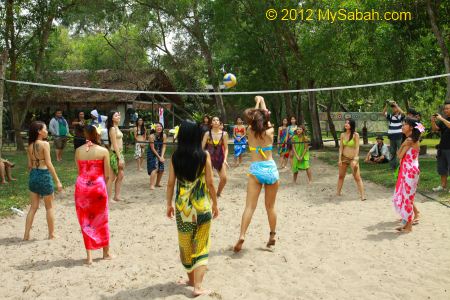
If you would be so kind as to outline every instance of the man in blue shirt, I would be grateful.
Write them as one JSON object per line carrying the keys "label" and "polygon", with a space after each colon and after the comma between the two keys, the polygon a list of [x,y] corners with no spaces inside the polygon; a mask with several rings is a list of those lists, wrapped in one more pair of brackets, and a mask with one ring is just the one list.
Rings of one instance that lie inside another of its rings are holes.
{"label": "man in blue shirt", "polygon": [[[388,132],[387,132],[390,143],[390,158],[391,156],[390,165],[393,170],[394,170],[398,167],[397,151],[400,147],[402,142],[402,123],[405,117],[403,110],[401,109],[395,101],[386,101],[383,111],[383,113],[386,117],[389,123]],[[391,107],[392,113],[387,113],[388,104]]]}

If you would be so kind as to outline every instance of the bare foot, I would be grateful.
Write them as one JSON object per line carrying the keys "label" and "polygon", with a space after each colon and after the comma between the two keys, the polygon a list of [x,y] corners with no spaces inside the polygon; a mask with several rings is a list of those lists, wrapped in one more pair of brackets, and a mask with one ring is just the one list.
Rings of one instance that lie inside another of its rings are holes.
{"label": "bare foot", "polygon": [[93,261],[92,259],[86,259],[84,262],[85,265],[92,265]]}
{"label": "bare foot", "polygon": [[150,186],[150,190],[154,190],[156,188],[154,186]]}
{"label": "bare foot", "polygon": [[111,259],[115,258],[115,256],[111,254],[106,254],[108,255],[104,255],[103,258],[105,260],[113,260]]}
{"label": "bare foot", "polygon": [[6,184],[7,182],[3,180],[3,181],[0,182],[0,184]]}
{"label": "bare foot", "polygon": [[28,234],[29,235],[24,235],[24,236],[23,240],[26,241],[30,240],[30,235]]}
{"label": "bare foot", "polygon": [[275,232],[271,232],[270,235],[269,240],[266,245],[267,248],[270,248],[275,245],[276,241],[275,237],[276,233]]}
{"label": "bare foot", "polygon": [[15,178],[9,178],[8,181],[17,181],[17,179]]}
{"label": "bare foot", "polygon": [[234,252],[236,253],[240,251],[241,251],[244,241],[245,241],[244,238],[240,238],[236,244],[233,249]]}
{"label": "bare foot", "polygon": [[177,281],[177,285],[181,285],[192,286],[193,288],[194,284],[188,279],[180,279]]}
{"label": "bare foot", "polygon": [[114,202],[118,202],[123,201],[119,198],[114,198],[113,200]]}
{"label": "bare foot", "polygon": [[163,185],[159,184],[160,185],[156,185],[156,187],[163,187]]}
{"label": "bare foot", "polygon": [[52,234],[48,236],[48,239],[50,240],[54,240],[58,237],[56,235]]}
{"label": "bare foot", "polygon": [[360,200],[363,201],[367,200],[367,198],[365,197],[361,197]]}
{"label": "bare foot", "polygon": [[207,295],[212,293],[212,291],[203,289],[194,289],[193,294],[192,292],[193,297],[197,297],[203,295]]}

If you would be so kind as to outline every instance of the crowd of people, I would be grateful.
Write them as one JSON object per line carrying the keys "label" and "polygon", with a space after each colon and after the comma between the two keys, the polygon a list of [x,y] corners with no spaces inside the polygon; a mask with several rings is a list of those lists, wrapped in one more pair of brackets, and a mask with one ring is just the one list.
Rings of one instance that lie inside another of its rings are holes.
{"label": "crowd of people", "polygon": [[[177,224],[181,261],[187,273],[187,279],[181,283],[194,287],[193,295],[197,296],[209,292],[202,288],[211,241],[210,230],[212,219],[219,216],[218,199],[222,195],[227,182],[229,134],[218,117],[205,116],[201,124],[186,120],[182,122],[177,133],[177,145],[170,161],[167,188],[167,217],[175,219]],[[283,119],[277,132],[270,121],[270,113],[262,96],[255,96],[255,106],[244,111],[243,116],[237,118],[232,135],[234,146],[234,167],[240,166],[245,151],[250,151],[250,165],[248,173],[246,200],[242,215],[240,232],[233,249],[236,253],[242,250],[246,237],[246,233],[257,205],[258,198],[263,187],[265,191],[265,204],[269,225],[267,247],[272,248],[276,242],[277,215],[275,209],[276,197],[279,185],[279,170],[290,167],[294,184],[300,171],[305,171],[308,185],[312,183],[309,140],[306,127],[302,124],[298,125],[295,117]],[[81,112],[77,120],[73,121],[75,157],[78,168],[78,175],[75,186],[75,206],[87,254],[86,263],[92,264],[92,250],[103,249],[103,259],[112,259],[109,243],[108,206],[112,201],[121,201],[120,197],[125,167],[123,134],[119,127],[121,117],[119,112],[113,111],[106,117],[93,110],[89,123]],[[375,145],[370,149],[364,161],[371,164],[391,163],[391,167],[398,167],[398,175],[392,204],[402,219],[397,231],[410,232],[413,225],[418,223],[420,214],[414,202],[415,194],[419,179],[419,150],[421,135],[425,129],[420,122],[420,114],[411,110],[405,114],[395,102],[387,102],[384,112],[389,123],[388,137],[390,141],[388,149],[381,134],[377,136]],[[54,239],[54,183],[58,191],[62,191],[62,186],[51,160],[50,145],[47,141],[48,132],[45,122],[34,121],[29,128],[28,154],[29,182],[31,205],[26,220],[24,239],[28,241],[34,217],[42,196],[47,213],[48,239]],[[162,123],[156,123],[147,129],[142,118],[138,118],[133,133],[136,142],[134,156],[139,172],[142,168],[146,149],[147,155],[147,171],[150,178],[150,189],[160,188],[165,166],[165,156],[167,140]],[[348,118],[339,139],[338,172],[336,195],[341,196],[345,175],[350,167],[361,201],[366,199],[359,163],[360,140],[355,121]],[[444,117],[437,113],[432,116],[432,130],[441,132],[438,156],[438,171],[441,177],[441,184],[436,190],[447,189],[447,178],[450,168],[450,102],[444,105]],[[69,129],[61,111],[57,111],[49,126],[49,130],[55,137],[56,159],[61,160]],[[273,156],[275,132],[280,164],[275,163]],[[219,177],[219,183],[216,190],[213,178],[215,169]],[[2,166],[14,167],[1,159]],[[387,113],[388,104],[392,109],[392,113]],[[5,173],[9,180],[13,180],[10,174]]]}

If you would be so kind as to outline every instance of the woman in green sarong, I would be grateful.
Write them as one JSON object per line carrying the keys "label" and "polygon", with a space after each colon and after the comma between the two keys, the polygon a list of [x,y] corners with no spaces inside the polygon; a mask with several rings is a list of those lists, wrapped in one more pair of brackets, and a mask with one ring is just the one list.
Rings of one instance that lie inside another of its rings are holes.
{"label": "woman in green sarong", "polygon": [[308,180],[308,184],[311,184],[312,180],[312,174],[310,168],[309,140],[306,135],[306,129],[303,124],[296,129],[295,134],[292,139],[293,157],[292,171],[293,173],[293,182],[296,183],[299,170],[306,170]]}

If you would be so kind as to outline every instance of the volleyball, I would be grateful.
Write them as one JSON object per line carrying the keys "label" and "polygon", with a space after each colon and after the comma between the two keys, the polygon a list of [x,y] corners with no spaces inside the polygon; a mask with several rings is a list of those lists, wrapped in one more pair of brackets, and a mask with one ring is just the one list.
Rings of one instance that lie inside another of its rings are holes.
{"label": "volleyball", "polygon": [[230,73],[226,73],[228,74],[225,74],[223,80],[223,84],[224,84],[226,88],[231,88],[235,86],[237,82],[235,75]]}

